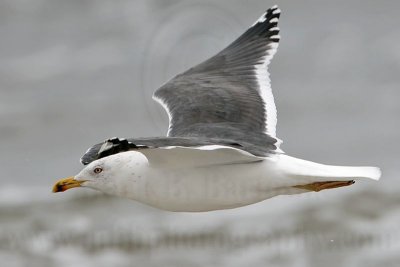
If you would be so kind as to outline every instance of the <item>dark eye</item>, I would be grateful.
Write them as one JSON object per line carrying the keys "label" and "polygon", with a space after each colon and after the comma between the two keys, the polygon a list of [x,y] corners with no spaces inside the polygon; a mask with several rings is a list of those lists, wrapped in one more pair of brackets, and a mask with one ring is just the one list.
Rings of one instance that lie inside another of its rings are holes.
{"label": "dark eye", "polygon": [[92,171],[95,171],[93,172],[97,174],[102,172],[104,170],[102,168],[98,167],[97,167]]}

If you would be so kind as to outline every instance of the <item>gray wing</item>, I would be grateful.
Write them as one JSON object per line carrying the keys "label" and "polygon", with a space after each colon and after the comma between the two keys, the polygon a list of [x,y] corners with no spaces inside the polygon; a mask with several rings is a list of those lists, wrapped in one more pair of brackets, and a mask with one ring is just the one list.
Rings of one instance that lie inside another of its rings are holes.
{"label": "gray wing", "polygon": [[230,45],[215,56],[177,76],[156,91],[152,97],[166,109],[169,116],[169,128],[167,136],[172,137],[185,137],[218,138],[229,139],[266,146],[274,150],[279,150],[280,141],[276,136],[276,127],[277,117],[275,104],[271,89],[267,67],[277,49],[280,37],[277,25],[280,14],[278,7],[274,6],[266,11],[248,30]]}
{"label": "gray wing", "polygon": [[272,148],[265,144],[265,146],[260,146],[253,143],[242,142],[240,143],[234,140],[214,138],[206,138],[208,139],[200,138],[178,137],[163,137],[141,138],[130,138],[128,139],[115,137],[94,145],[87,150],[80,160],[82,164],[86,165],[95,160],[126,151],[139,151],[145,153],[147,153],[143,151],[161,148],[181,147],[194,148],[208,147],[216,145],[222,147],[232,148],[245,151],[257,157],[265,157],[269,155]]}

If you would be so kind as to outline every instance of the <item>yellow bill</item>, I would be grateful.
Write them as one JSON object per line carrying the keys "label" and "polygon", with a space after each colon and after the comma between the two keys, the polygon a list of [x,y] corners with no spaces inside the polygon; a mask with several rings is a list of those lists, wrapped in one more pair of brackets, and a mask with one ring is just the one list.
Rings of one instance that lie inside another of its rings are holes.
{"label": "yellow bill", "polygon": [[69,189],[77,187],[80,187],[81,185],[84,181],[79,181],[75,180],[73,176],[67,178],[61,179],[54,184],[52,191],[53,193],[62,192],[63,192]]}

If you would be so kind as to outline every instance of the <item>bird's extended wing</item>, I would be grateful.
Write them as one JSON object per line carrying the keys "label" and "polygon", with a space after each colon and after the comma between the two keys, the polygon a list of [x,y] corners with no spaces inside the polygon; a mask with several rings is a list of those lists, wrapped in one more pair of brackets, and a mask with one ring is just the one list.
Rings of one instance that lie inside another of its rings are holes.
{"label": "bird's extended wing", "polygon": [[[81,158],[81,163],[86,165],[98,159],[126,151],[139,151],[144,153],[145,155],[147,150],[158,150],[163,149],[165,150],[173,147],[178,148],[199,148],[203,147],[203,152],[208,150],[204,148],[220,148],[224,147],[225,149],[230,148],[243,151],[243,154],[250,154],[258,158],[266,157],[269,155],[269,151],[267,147],[260,147],[252,144],[244,142],[240,144],[232,140],[219,139],[211,138],[207,139],[180,137],[165,137],[143,138],[132,138],[128,139],[122,138],[122,139],[114,137],[103,142],[96,144],[89,148]],[[205,156],[206,152],[201,155]],[[214,152],[213,155],[217,155]]]}
{"label": "bird's extended wing", "polygon": [[146,149],[137,151],[145,155],[151,165],[166,168],[182,168],[207,167],[214,165],[239,164],[257,162],[261,161],[265,158],[253,155],[243,150],[227,146],[213,145],[206,145],[208,146],[192,147],[183,147],[177,146],[160,148]]}
{"label": "bird's extended wing", "polygon": [[280,14],[279,8],[275,6],[266,11],[248,30],[230,45],[213,57],[181,74],[171,80],[155,92],[153,98],[165,108],[169,116],[169,124],[168,137],[185,137],[222,138],[253,143],[275,150],[279,149],[280,140],[276,136],[277,113],[271,89],[269,75],[267,68],[274,54],[276,53],[280,37],[277,25]]}

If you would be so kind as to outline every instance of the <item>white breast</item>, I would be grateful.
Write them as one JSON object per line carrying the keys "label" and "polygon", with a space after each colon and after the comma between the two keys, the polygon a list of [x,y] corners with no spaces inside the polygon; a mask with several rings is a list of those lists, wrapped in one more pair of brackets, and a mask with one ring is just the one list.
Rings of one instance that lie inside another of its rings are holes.
{"label": "white breast", "polygon": [[[136,200],[161,209],[173,211],[205,211],[234,208],[251,204],[279,195],[308,192],[303,189],[292,188],[294,186],[326,181],[345,181],[364,178],[379,179],[380,174],[379,169],[368,167],[346,167],[325,165],[299,159],[282,154],[275,154],[263,159],[244,154],[238,156],[234,154],[243,152],[223,148],[218,151],[186,149],[168,150],[170,154],[163,150],[162,157],[133,151],[121,153],[108,157],[110,161],[115,161],[117,167],[110,180],[111,185],[106,188],[96,188],[108,193]],[[232,163],[223,159],[226,154]],[[212,160],[213,156],[217,155],[218,159]],[[196,158],[200,156],[207,157],[206,159]],[[180,160],[173,161],[174,156]]]}
{"label": "white breast", "polygon": [[173,211],[204,211],[233,208],[252,204],[283,193],[282,186],[286,186],[288,182],[284,183],[282,177],[282,173],[274,167],[274,159],[268,159],[263,161],[250,163],[219,165],[212,165],[204,167],[176,168],[158,168],[149,166],[145,173],[144,177],[133,192],[123,195],[125,196],[161,209]]}

